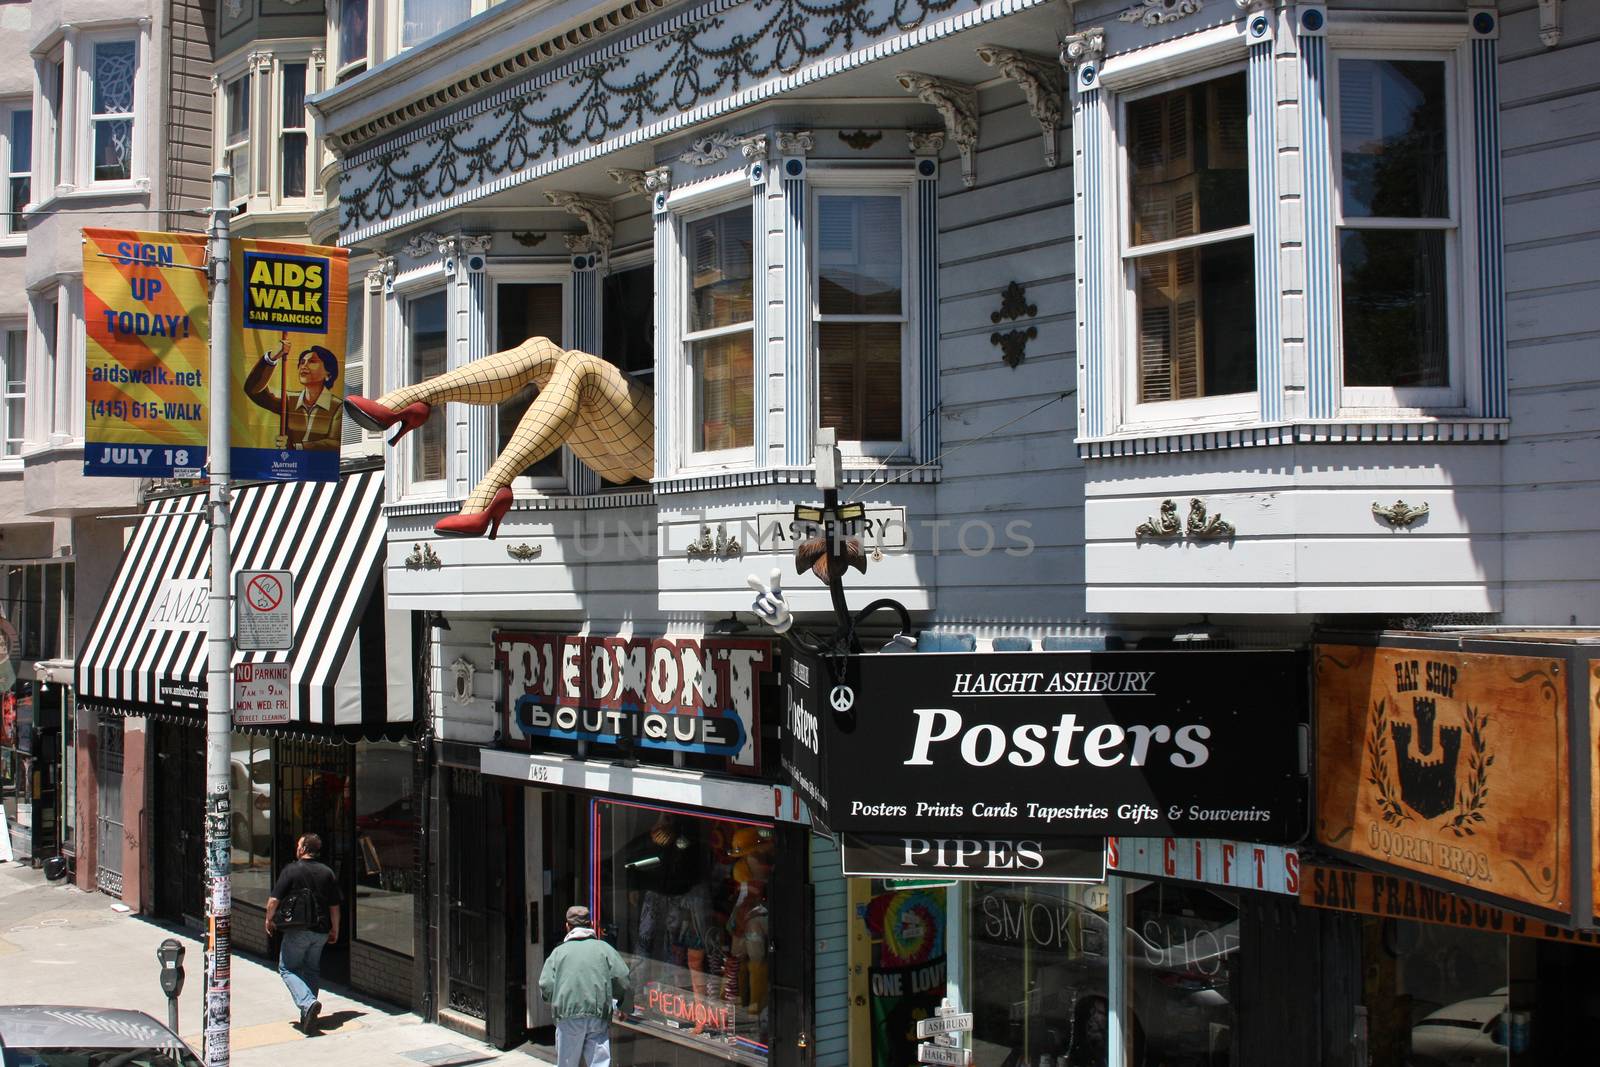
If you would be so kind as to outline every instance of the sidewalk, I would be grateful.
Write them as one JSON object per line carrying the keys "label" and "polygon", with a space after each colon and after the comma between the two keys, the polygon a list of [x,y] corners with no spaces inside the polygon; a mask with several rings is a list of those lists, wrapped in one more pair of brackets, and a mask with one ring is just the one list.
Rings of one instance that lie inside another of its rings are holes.
{"label": "sidewalk", "polygon": [[[203,945],[197,934],[115,910],[113,898],[45,881],[42,872],[9,862],[0,868],[0,1002],[69,1004],[138,1009],[165,1023],[168,1005],[158,986],[157,944],[172,936],[186,943],[186,983],[180,999],[180,1033],[197,1054],[202,1050],[198,1031],[203,980]],[[396,1067],[500,1062],[508,1067],[536,1067],[540,1061],[518,1052],[503,1053],[456,1032],[422,1022],[416,1015],[347,995],[343,989],[323,989],[322,1034],[309,1039],[293,1026],[294,1009],[276,969],[237,954],[232,959],[232,1063],[242,1067],[276,1067],[292,1058],[296,1067],[347,1067],[351,1064],[386,1064]]]}

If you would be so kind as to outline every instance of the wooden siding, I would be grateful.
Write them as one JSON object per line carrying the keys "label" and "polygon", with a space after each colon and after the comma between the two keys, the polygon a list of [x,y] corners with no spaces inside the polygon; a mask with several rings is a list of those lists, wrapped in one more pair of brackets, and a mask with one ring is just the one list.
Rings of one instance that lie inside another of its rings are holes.
{"label": "wooden siding", "polygon": [[212,41],[216,5],[202,0],[171,0],[166,27],[166,83],[163,88],[166,115],[161,165],[165,175],[162,206],[169,213],[167,227],[177,231],[204,232],[205,218],[191,213],[206,209],[211,202],[212,144]]}
{"label": "wooden siding", "polygon": [[813,887],[813,912],[814,1012],[812,1042],[814,1067],[845,1067],[849,1062],[849,928],[850,914],[846,880],[842,873],[839,848],[832,840],[819,836],[811,836],[811,883]]}
{"label": "wooden siding", "polygon": [[1515,0],[1501,5],[1500,86],[1508,386],[1512,436],[1504,447],[1504,622],[1520,624],[1600,624],[1600,552],[1596,551],[1596,517],[1600,515],[1600,232],[1600,100],[1600,4],[1564,3],[1561,46],[1550,50],[1540,44],[1535,0]]}

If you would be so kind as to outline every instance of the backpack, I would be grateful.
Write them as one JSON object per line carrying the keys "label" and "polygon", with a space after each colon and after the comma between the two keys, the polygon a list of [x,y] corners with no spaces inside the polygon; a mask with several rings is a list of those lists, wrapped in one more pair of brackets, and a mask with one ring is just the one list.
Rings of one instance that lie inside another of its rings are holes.
{"label": "backpack", "polygon": [[314,929],[321,925],[320,903],[312,888],[303,886],[294,890],[280,902],[274,917],[275,926],[285,929]]}

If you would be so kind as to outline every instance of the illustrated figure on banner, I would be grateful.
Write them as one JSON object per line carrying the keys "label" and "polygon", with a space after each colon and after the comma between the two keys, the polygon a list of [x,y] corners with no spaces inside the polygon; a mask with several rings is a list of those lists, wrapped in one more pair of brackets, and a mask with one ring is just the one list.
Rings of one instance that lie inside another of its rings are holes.
{"label": "illustrated figure on banner", "polygon": [[334,386],[339,372],[337,357],[327,347],[312,344],[299,353],[294,370],[299,391],[292,389],[288,381],[291,347],[288,334],[284,332],[281,344],[275,353],[263,355],[245,380],[244,391],[254,403],[280,417],[277,445],[281,448],[339,448],[338,399]]}
{"label": "illustrated figure on banner", "polygon": [[344,401],[347,414],[359,424],[376,432],[400,424],[391,446],[428,419],[436,405],[448,401],[485,405],[502,404],[531,382],[538,390],[512,437],[463,504],[460,513],[435,523],[436,533],[449,536],[496,536],[500,522],[513,501],[511,482],[526,469],[564,444],[603,479],[618,484],[652,477],[654,470],[653,398],[650,392],[607,361],[588,353],[564,349],[546,338],[534,337],[511,349],[494,353],[423,382],[390,391],[375,400],[351,396]]}

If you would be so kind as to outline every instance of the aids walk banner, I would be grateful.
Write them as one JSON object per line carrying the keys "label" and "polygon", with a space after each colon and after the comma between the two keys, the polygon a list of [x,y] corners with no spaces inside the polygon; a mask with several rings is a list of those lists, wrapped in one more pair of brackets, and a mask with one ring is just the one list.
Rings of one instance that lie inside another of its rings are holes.
{"label": "aids walk banner", "polygon": [[207,372],[209,335],[205,236],[198,235],[92,228],[82,229],[86,364],[85,475],[94,476],[200,478],[205,473],[209,395]]}
{"label": "aids walk banner", "polygon": [[1472,645],[1399,635],[1376,647],[1334,643],[1316,645],[1317,767],[1316,840],[1323,846],[1397,873],[1433,881],[1487,903],[1565,922],[1589,909],[1573,878],[1588,855],[1588,835],[1573,832],[1573,762],[1574,740],[1568,719],[1584,710],[1568,693],[1574,671],[1564,648],[1500,643],[1504,655],[1486,641]]}
{"label": "aids walk banner", "polygon": [[345,368],[348,289],[348,251],[343,249],[276,241],[238,239],[233,242],[231,294],[234,322],[231,429],[233,475],[242,479],[337,481]]}

